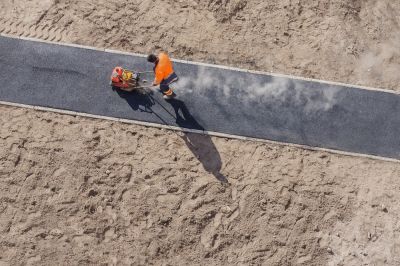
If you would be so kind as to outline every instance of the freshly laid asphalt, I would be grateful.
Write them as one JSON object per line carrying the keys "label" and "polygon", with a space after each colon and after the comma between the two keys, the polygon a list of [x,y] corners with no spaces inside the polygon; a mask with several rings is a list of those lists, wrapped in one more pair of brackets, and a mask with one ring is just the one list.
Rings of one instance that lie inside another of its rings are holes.
{"label": "freshly laid asphalt", "polygon": [[109,78],[113,67],[119,65],[130,69],[149,70],[152,66],[142,57],[109,53],[100,51],[0,37],[0,100],[10,102],[41,106],[106,116],[143,121],[278,141],[400,159],[400,95],[389,93],[294,79],[224,69],[208,66],[201,66],[194,64],[174,63],[180,82],[176,85],[177,99],[170,101],[165,101],[157,90],[151,95],[113,91],[109,85]]}

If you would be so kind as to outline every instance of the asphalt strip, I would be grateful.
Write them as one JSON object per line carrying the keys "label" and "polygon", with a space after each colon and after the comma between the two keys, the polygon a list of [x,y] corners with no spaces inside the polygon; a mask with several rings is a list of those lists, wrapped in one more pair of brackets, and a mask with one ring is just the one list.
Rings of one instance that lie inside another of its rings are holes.
{"label": "asphalt strip", "polygon": [[398,162],[400,158],[400,139],[398,135],[400,128],[400,95],[396,92],[282,75],[265,73],[179,60],[175,60],[175,69],[181,80],[175,85],[177,100],[165,101],[157,90],[151,94],[125,93],[111,90],[108,81],[112,68],[117,65],[137,70],[147,70],[152,67],[147,63],[144,55],[73,45],[57,44],[24,38],[12,38],[2,36],[0,40],[0,81],[2,85],[0,89],[0,103],[3,104],[55,112],[123,122],[223,137],[283,144],[310,149]]}

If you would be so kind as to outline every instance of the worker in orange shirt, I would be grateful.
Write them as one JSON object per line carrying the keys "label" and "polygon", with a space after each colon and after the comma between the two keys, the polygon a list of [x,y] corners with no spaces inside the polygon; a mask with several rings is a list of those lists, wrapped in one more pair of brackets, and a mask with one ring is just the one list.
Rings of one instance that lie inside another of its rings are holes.
{"label": "worker in orange shirt", "polygon": [[155,74],[155,78],[153,84],[155,86],[159,85],[161,91],[164,95],[164,99],[171,99],[176,96],[172,89],[170,88],[170,84],[177,81],[178,77],[174,71],[172,63],[167,53],[161,52],[157,57],[153,54],[148,55],[147,61],[155,64],[153,69]]}

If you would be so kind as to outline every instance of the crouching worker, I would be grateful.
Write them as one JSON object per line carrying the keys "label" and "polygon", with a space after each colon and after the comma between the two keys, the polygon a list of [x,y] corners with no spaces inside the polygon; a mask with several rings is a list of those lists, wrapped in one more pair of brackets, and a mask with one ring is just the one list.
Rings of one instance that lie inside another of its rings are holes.
{"label": "crouching worker", "polygon": [[163,94],[164,99],[170,99],[176,96],[176,95],[170,87],[170,84],[177,81],[178,77],[174,71],[172,63],[167,53],[162,52],[157,56],[150,54],[147,58],[148,62],[154,63],[154,68],[153,68],[155,75],[155,79],[153,83],[154,86],[160,85],[160,89]]}

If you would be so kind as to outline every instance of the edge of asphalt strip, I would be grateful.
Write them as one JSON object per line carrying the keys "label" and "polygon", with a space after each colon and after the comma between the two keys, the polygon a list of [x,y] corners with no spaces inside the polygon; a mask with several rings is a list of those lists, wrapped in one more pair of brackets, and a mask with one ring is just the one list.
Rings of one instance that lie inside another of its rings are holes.
{"label": "edge of asphalt strip", "polygon": [[[97,115],[66,110],[30,105],[1,101],[0,100],[0,105],[23,108],[41,111],[57,113],[74,116],[105,120],[148,127],[191,133],[200,134],[231,139],[236,139],[246,141],[253,141],[257,142],[304,149],[306,150],[319,151],[348,156],[365,158],[389,162],[400,163],[400,160],[386,157],[357,153],[343,151],[298,144],[261,139],[209,131],[205,131],[147,122]],[[248,70],[237,68],[219,65],[184,60],[172,59],[175,62],[211,67],[255,74],[262,74],[277,77],[282,77],[299,80],[318,82],[327,84],[343,86],[366,90],[383,92],[400,95],[400,92],[385,89],[375,88],[321,80],[294,76],[260,71]],[[95,50],[110,53],[141,57],[146,57],[146,55],[142,54],[121,51],[94,47],[75,44],[56,42],[27,37],[22,37],[0,33],[0,36],[4,37],[31,41],[56,45],[66,46],[84,49]]]}

